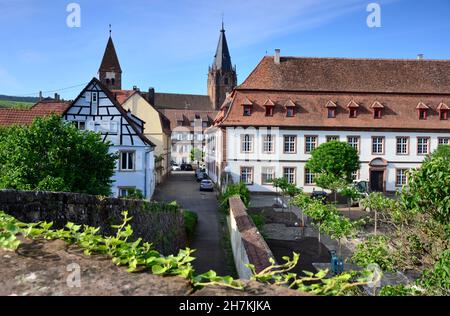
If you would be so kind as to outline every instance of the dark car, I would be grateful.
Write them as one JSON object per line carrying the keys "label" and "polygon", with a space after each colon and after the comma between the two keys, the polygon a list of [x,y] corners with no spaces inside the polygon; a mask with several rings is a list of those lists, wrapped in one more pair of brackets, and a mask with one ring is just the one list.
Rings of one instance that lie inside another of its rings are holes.
{"label": "dark car", "polygon": [[323,204],[326,204],[328,194],[324,191],[313,191],[311,195],[312,198],[315,199],[322,200]]}
{"label": "dark car", "polygon": [[194,170],[192,166],[193,165],[187,164],[182,164],[181,167],[181,171],[192,171]]}
{"label": "dark car", "polygon": [[208,179],[208,177],[206,173],[201,171],[200,172],[196,172],[196,178],[197,182],[201,182],[200,181]]}

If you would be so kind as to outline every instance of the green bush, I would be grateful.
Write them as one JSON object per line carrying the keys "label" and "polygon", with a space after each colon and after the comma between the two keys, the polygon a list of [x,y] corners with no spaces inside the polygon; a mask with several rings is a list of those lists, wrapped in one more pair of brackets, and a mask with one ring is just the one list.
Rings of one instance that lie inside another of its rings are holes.
{"label": "green bush", "polygon": [[357,245],[354,253],[351,259],[352,262],[362,267],[366,267],[371,264],[376,264],[384,271],[390,272],[394,270],[395,265],[395,261],[389,250],[388,245],[389,237],[380,235],[378,236],[371,236],[365,241]]}
{"label": "green bush", "polygon": [[114,173],[117,155],[109,153],[110,144],[103,142],[100,134],[84,131],[80,131],[72,124],[63,121],[59,116],[54,115],[46,118],[36,118],[30,127],[15,126],[0,130],[0,188],[6,189],[46,191],[63,191],[107,196],[111,195],[111,178]]}
{"label": "green bush", "polygon": [[418,284],[423,287],[432,295],[441,295],[446,296],[450,295],[450,250],[446,250],[441,256],[439,260],[432,269],[426,270],[423,274],[421,278],[419,279]]}
{"label": "green bush", "polygon": [[260,232],[262,231],[263,227],[265,224],[265,219],[264,215],[260,214],[250,214],[250,218],[251,217],[253,222],[257,228]]}
{"label": "green bush", "polygon": [[185,210],[183,213],[186,232],[188,236],[188,237],[192,237],[194,235],[196,227],[198,220],[198,216],[196,213],[189,211]]}
{"label": "green bush", "polygon": [[226,213],[228,212],[229,206],[228,202],[231,197],[235,196],[239,196],[246,207],[248,207],[250,202],[250,192],[245,183],[240,183],[236,184],[232,184],[228,185],[224,193],[221,194],[219,198],[219,204],[220,210]]}

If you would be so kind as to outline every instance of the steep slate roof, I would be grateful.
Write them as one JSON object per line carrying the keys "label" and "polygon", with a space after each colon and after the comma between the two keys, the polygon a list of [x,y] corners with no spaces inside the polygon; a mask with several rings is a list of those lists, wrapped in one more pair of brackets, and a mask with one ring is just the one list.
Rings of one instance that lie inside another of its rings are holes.
{"label": "steep slate roof", "polygon": [[213,109],[213,105],[209,96],[205,95],[176,94],[168,93],[155,93],[155,107],[159,109],[173,109],[205,111],[210,111]]}
{"label": "steep slate roof", "polygon": [[31,109],[18,109],[0,108],[0,126],[25,125],[31,125],[35,118],[48,116],[52,114],[61,115],[69,108],[70,102],[61,101],[53,100],[47,100],[36,103]]}
{"label": "steep slate roof", "polygon": [[237,89],[249,89],[287,91],[343,92],[397,93],[444,94],[450,94],[450,60],[410,60],[323,58],[281,57],[281,63],[276,65],[272,56],[265,56],[247,79]]}
{"label": "steep slate roof", "polygon": [[217,70],[230,71],[232,70],[231,56],[230,55],[223,24],[222,23],[222,27],[220,36],[216,52],[213,63],[212,68]]}
{"label": "steep slate roof", "polygon": [[120,72],[122,71],[120,65],[112,38],[110,35],[100,67],[98,71],[105,71],[114,70]]}
{"label": "steep slate roof", "polygon": [[106,86],[101,83],[101,81],[94,77],[86,86],[80,93],[78,96],[70,105],[64,112],[62,115],[65,115],[67,111],[70,107],[74,105],[78,100],[92,84],[96,84],[106,95],[112,103],[118,110],[124,118],[133,129],[141,140],[151,146],[156,148],[156,145],[149,140],[145,135],[138,130],[138,128],[133,121],[128,115],[127,111],[121,106],[114,96],[114,95]]}

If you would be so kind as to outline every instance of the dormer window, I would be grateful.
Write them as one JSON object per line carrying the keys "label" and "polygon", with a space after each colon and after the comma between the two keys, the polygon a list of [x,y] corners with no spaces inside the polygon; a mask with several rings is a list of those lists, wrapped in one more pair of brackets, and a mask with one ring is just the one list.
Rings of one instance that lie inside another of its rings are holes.
{"label": "dormer window", "polygon": [[450,107],[446,104],[442,102],[438,107],[439,114],[440,120],[448,120],[448,113],[450,109]]}
{"label": "dormer window", "polygon": [[266,116],[268,117],[272,117],[274,115],[274,111],[275,103],[270,99],[268,99],[264,104],[266,111]]}
{"label": "dormer window", "polygon": [[247,105],[244,105],[243,108],[243,115],[246,116],[251,116],[251,106]]}
{"label": "dormer window", "polygon": [[270,117],[273,116],[274,112],[274,107],[272,106],[267,106],[266,109],[266,116]]}
{"label": "dormer window", "polygon": [[289,117],[294,117],[295,115],[295,109],[297,105],[290,99],[286,102],[285,106],[286,110],[286,116]]}
{"label": "dormer window", "polygon": [[375,101],[373,105],[371,107],[373,110],[374,115],[374,119],[381,119],[384,107],[380,102],[376,101]]}
{"label": "dormer window", "polygon": [[253,102],[252,102],[246,97],[243,103],[242,102],[243,110],[243,116],[251,116],[252,112],[252,108]]}
{"label": "dormer window", "polygon": [[429,108],[430,109],[427,105],[422,102],[420,102],[417,107],[416,109],[418,110],[418,116],[419,120],[427,120],[428,112]]}
{"label": "dormer window", "polygon": [[347,108],[349,108],[349,117],[352,118],[357,118],[358,114],[358,112],[359,104],[352,100],[348,105]]}
{"label": "dormer window", "polygon": [[329,101],[326,106],[328,114],[328,118],[336,118],[337,106],[333,101]]}

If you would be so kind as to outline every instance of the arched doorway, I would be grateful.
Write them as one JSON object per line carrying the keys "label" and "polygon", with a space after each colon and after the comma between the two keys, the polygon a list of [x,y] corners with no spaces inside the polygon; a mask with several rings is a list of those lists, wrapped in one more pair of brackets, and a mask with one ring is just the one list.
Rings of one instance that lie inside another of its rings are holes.
{"label": "arched doorway", "polygon": [[386,172],[387,166],[388,164],[386,160],[382,158],[377,158],[373,160],[369,163],[370,169],[370,187],[371,191],[376,192],[385,192],[386,190]]}

